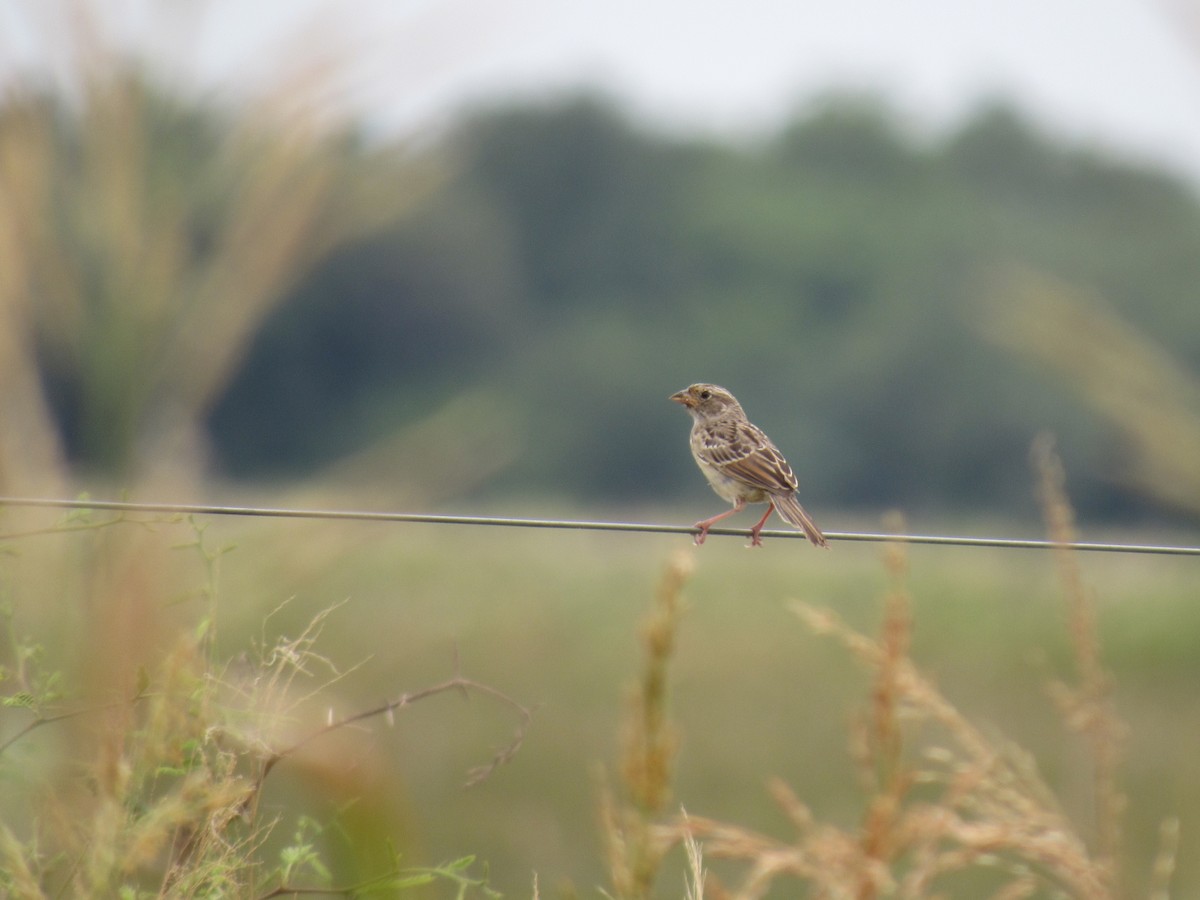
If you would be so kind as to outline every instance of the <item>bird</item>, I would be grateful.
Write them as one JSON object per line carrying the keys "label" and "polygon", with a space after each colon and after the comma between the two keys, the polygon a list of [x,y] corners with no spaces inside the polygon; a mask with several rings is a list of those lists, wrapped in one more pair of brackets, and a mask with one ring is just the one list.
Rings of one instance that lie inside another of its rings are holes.
{"label": "bird", "polygon": [[796,498],[797,480],[784,456],[760,428],[750,422],[739,402],[727,389],[713,384],[697,383],[670,396],[670,400],[682,405],[694,419],[690,437],[690,448],[697,465],[715,492],[733,505],[732,509],[696,523],[695,544],[703,544],[712,525],[742,510],[747,503],[768,502],[767,512],[750,531],[752,547],[762,545],[760,534],[772,511],[777,511],[783,519],[801,530],[813,545],[823,548],[829,547],[826,538]]}

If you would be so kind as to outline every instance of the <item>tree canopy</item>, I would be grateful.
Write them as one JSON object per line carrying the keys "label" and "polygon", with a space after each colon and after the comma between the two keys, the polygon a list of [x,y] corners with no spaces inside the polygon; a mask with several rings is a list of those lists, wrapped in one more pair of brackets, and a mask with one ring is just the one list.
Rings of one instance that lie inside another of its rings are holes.
{"label": "tree canopy", "polygon": [[[378,171],[439,170],[443,180],[400,218],[362,228],[295,268],[286,296],[268,309],[206,417],[218,468],[230,476],[260,478],[305,475],[469,396],[516,438],[484,489],[621,502],[670,501],[699,490],[685,447],[686,420],[664,398],[694,380],[724,383],[786,451],[814,505],[950,507],[983,514],[1031,507],[1026,456],[1033,435],[1048,428],[1059,436],[1086,510],[1127,513],[1146,501],[1121,479],[1121,435],[1044,367],[1014,352],[1003,331],[1021,317],[1039,320],[1038,304],[1011,286],[1014,271],[1055,278],[1085,291],[1193,370],[1200,364],[1200,204],[1190,188],[1171,176],[1050,138],[1006,106],[986,106],[956,131],[936,137],[912,135],[878,99],[832,95],[765,138],[747,145],[657,134],[598,97],[579,96],[548,104],[488,110],[471,116],[418,159],[380,170],[380,157],[346,144],[336,163],[352,185],[356,166]],[[49,354],[47,373],[57,414],[79,460],[101,465],[114,458],[113,443],[95,435],[100,410],[83,410],[84,374]],[[140,145],[173,156],[175,173],[200,147],[183,134]],[[223,122],[200,112],[179,120],[211,145]],[[486,442],[467,418],[442,434],[446,442]],[[479,478],[463,478],[462,491],[480,491]]]}

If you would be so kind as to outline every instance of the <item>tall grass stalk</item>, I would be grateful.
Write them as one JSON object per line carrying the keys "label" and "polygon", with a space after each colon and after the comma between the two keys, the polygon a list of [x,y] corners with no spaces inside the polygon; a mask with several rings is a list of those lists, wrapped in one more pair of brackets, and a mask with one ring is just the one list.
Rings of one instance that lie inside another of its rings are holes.
{"label": "tall grass stalk", "polygon": [[674,760],[678,749],[678,737],[668,715],[668,674],[683,610],[682,591],[692,569],[692,556],[680,553],[667,565],[655,598],[655,605],[642,624],[643,664],[639,680],[631,692],[622,739],[621,790],[618,795],[606,784],[601,785],[601,817],[613,890],[618,898],[646,898],[652,896],[663,858],[671,844],[656,826],[671,798]]}
{"label": "tall grass stalk", "polygon": [[[0,399],[5,428],[0,436],[0,487],[27,494],[65,481],[66,445],[43,386],[48,381],[76,426],[72,450],[96,470],[129,486],[165,465],[179,477],[193,477],[204,465],[203,420],[239,365],[263,322],[301,276],[335,246],[400,217],[431,181],[391,148],[369,151],[322,100],[322,80],[303,68],[284,73],[255,99],[218,104],[172,81],[159,67],[136,57],[101,25],[101,3],[77,2],[58,18],[35,4],[12,14],[25,19],[25,31],[54,63],[54,80],[41,73],[12,73],[0,96],[0,370],[6,389]],[[146,14],[152,20],[186,15],[182,6],[174,4]]]}
{"label": "tall grass stalk", "polygon": [[1097,864],[1106,872],[1107,889],[1115,893],[1120,846],[1121,822],[1127,800],[1119,788],[1119,771],[1126,728],[1118,716],[1112,698],[1112,683],[1102,664],[1095,598],[1085,585],[1079,559],[1067,546],[1076,539],[1074,515],[1065,492],[1065,473],[1048,434],[1035,441],[1032,460],[1039,475],[1039,495],[1050,538],[1056,544],[1055,555],[1067,614],[1068,630],[1076,666],[1076,684],[1051,684],[1051,691],[1069,728],[1081,734],[1087,742],[1092,772]]}
{"label": "tall grass stalk", "polygon": [[1109,476],[1168,505],[1192,515],[1200,514],[1200,472],[1195,463],[1200,454],[1200,382],[1193,371],[1123,318],[1097,293],[1039,272],[1018,268],[997,280],[989,334],[1000,343],[1062,378],[1115,430],[1122,443],[1122,455]]}

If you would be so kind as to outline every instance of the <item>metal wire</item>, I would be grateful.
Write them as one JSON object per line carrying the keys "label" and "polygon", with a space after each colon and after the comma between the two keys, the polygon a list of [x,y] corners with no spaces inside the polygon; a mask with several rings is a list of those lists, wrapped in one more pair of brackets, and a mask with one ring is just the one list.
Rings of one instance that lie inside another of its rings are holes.
{"label": "metal wire", "polygon": [[[342,510],[299,509],[171,503],[158,503],[81,499],[0,497],[0,506],[12,506],[161,514],[166,515],[201,515],[455,525],[678,534],[697,534],[696,526],[686,525],[424,514]],[[824,532],[827,540],[850,542],[895,542],[930,545],[1044,550],[1062,546],[1079,551],[1195,556],[1200,556],[1200,547],[1092,542],[1073,542],[1063,545],[1049,540],[852,532]],[[762,537],[803,539],[801,532],[788,530],[762,530]],[[710,535],[749,537],[749,530],[720,527],[709,530]]]}

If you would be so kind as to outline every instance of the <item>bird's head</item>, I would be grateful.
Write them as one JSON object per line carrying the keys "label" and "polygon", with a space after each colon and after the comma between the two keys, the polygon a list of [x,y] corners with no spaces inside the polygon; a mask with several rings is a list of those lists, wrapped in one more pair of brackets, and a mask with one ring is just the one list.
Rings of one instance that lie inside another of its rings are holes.
{"label": "bird's head", "polygon": [[730,412],[740,412],[741,408],[738,402],[728,390],[714,384],[697,383],[670,396],[671,400],[684,406],[693,417],[698,420],[712,419]]}

